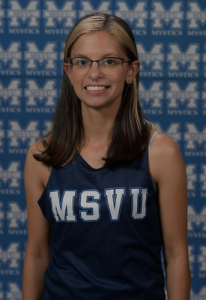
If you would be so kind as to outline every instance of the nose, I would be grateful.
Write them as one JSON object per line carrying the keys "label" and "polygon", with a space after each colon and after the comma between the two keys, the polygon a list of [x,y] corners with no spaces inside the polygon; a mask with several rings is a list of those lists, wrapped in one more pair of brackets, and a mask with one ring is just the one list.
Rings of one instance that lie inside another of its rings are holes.
{"label": "nose", "polygon": [[100,77],[100,76],[102,73],[99,66],[98,62],[94,61],[93,63],[92,61],[92,64],[89,70],[88,74],[90,78],[95,79],[99,77]]}

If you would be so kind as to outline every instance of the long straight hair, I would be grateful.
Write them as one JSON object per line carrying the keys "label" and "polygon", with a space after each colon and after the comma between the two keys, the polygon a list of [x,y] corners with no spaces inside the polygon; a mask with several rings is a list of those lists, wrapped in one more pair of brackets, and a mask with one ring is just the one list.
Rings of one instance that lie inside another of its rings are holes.
{"label": "long straight hair", "polygon": [[[39,154],[34,154],[34,158],[47,164],[56,167],[63,166],[74,161],[78,154],[77,150],[80,146],[84,135],[84,131],[81,112],[81,104],[79,99],[75,93],[70,81],[64,71],[63,73],[61,91],[55,114],[51,131],[41,138],[45,150]],[[150,128],[149,124],[143,118],[138,96],[139,72],[130,86],[125,83],[122,96],[122,100],[114,122],[111,142],[108,148],[107,155],[103,159],[105,162],[105,167],[112,168],[116,168],[128,165],[144,151],[148,145],[149,140]],[[103,13],[93,13],[82,18],[74,25],[66,41],[64,53],[64,61],[70,56],[71,50],[75,42],[81,35],[101,31],[106,31],[117,39],[129,59],[134,60],[138,60],[138,55],[135,40],[131,29],[127,23],[119,17]]]}

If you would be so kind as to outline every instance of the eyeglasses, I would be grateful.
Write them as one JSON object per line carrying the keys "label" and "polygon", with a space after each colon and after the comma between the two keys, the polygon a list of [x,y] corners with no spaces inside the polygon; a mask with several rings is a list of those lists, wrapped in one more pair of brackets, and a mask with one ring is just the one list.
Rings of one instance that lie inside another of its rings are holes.
{"label": "eyeglasses", "polygon": [[79,57],[67,57],[66,60],[67,64],[71,71],[77,75],[83,75],[87,74],[87,73],[91,67],[93,62],[97,62],[98,66],[102,73],[106,75],[111,75],[119,72],[124,62],[128,62],[133,61],[130,59],[126,59],[114,57],[108,57],[96,60],[91,60],[87,58]]}

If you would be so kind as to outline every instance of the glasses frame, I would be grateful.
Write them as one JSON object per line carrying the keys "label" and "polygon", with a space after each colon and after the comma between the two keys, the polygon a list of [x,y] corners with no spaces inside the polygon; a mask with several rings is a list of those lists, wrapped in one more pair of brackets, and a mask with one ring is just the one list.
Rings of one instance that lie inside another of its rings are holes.
{"label": "glasses frame", "polygon": [[122,62],[121,67],[122,67],[124,62],[131,62],[135,60],[133,59],[125,59],[118,57],[107,57],[96,60],[92,60],[88,58],[84,57],[80,57],[76,56],[74,57],[69,57],[65,59],[66,62],[69,68],[72,70],[68,64],[68,62],[70,59],[79,58],[86,59],[90,61],[91,63],[91,64],[88,69],[89,70],[83,75],[88,74],[86,73],[90,70],[89,69],[91,69],[92,65],[93,62],[97,62],[99,69],[101,65],[98,63],[102,60],[107,59],[120,59]]}

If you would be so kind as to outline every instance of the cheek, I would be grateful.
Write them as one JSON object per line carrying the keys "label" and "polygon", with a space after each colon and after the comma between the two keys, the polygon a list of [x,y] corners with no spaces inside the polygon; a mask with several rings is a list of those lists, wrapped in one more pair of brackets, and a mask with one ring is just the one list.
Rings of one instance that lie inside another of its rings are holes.
{"label": "cheek", "polygon": [[116,80],[119,82],[123,82],[123,84],[126,80],[127,74],[126,70],[123,70],[123,72],[119,74],[116,75]]}
{"label": "cheek", "polygon": [[84,77],[82,76],[76,76],[74,73],[73,75],[72,73],[71,78],[73,82],[73,85],[76,86],[78,86],[83,85],[84,79]]}
{"label": "cheek", "polygon": [[83,82],[82,80],[78,80],[74,78],[73,79],[73,88],[75,93],[80,100],[82,100],[82,95],[83,89],[82,85],[83,87]]}
{"label": "cheek", "polygon": [[81,80],[77,80],[77,79],[73,77],[71,82],[73,86],[75,93],[77,94],[81,93],[81,89],[82,81]]}
{"label": "cheek", "polygon": [[[112,78],[109,78],[112,84],[113,83],[115,85],[119,84],[124,85],[124,84],[126,80],[126,74],[115,74],[117,75],[113,75]],[[120,86],[117,87],[120,88]]]}

